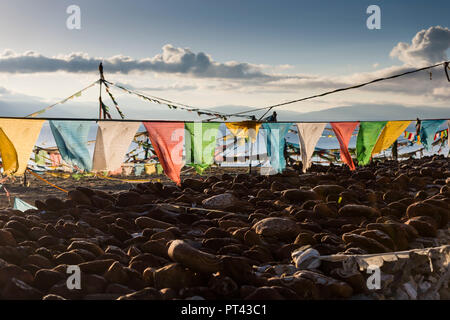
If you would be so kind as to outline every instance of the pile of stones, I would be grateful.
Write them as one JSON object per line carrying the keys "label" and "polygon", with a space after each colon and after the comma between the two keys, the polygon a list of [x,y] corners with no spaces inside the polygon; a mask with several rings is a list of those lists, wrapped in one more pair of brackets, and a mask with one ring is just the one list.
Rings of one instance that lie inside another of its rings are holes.
{"label": "pile of stones", "polygon": [[[52,197],[35,203],[37,210],[20,211],[9,209],[0,210],[0,299],[149,299],[165,300],[178,299],[410,299],[448,299],[449,226],[450,198],[450,166],[447,158],[436,156],[399,162],[389,161],[375,163],[352,172],[343,166],[314,167],[306,175],[294,170],[271,176],[241,174],[233,175],[228,174],[184,179],[181,186],[156,182],[136,184],[129,191],[112,193],[81,187],[69,191],[66,199]],[[367,281],[369,275],[363,267],[347,267],[356,257],[381,256],[412,249],[407,257],[381,263],[381,288],[368,292]],[[80,271],[80,289],[68,288],[68,266],[77,266]],[[335,261],[332,256],[349,257]]]}

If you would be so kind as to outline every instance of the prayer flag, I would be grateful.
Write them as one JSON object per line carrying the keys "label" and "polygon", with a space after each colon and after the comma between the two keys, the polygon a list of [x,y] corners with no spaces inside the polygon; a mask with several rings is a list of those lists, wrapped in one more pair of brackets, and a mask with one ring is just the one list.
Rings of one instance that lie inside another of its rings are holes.
{"label": "prayer flag", "polygon": [[367,165],[370,161],[373,149],[379,136],[387,121],[378,121],[374,122],[360,122],[359,132],[358,132],[356,148],[358,164],[361,165]]}
{"label": "prayer flag", "polygon": [[383,129],[372,151],[372,155],[377,154],[386,149],[390,147],[397,139],[401,134],[409,125],[412,121],[389,121]]}
{"label": "prayer flag", "polygon": [[60,121],[50,120],[50,127],[63,160],[69,164],[76,166],[81,170],[90,171],[92,167],[92,160],[87,146],[88,142],[88,135],[90,128],[90,123],[83,121]]}
{"label": "prayer flag", "polygon": [[98,126],[97,135],[93,158],[93,171],[115,171],[122,165],[126,152],[127,152],[136,132],[141,124],[140,122],[99,121]]}
{"label": "prayer flag", "polygon": [[43,124],[45,120],[12,119],[0,119],[0,150],[2,157],[5,173],[13,173],[17,175],[24,174],[31,156],[33,152],[33,149]]}
{"label": "prayer flag", "polygon": [[214,156],[216,144],[216,139],[220,123],[204,123],[195,122],[191,123],[186,123],[185,126],[190,136],[186,138],[186,163],[194,167],[196,171],[200,174],[214,162]]}
{"label": "prayer flag", "polygon": [[340,145],[340,152],[341,160],[349,166],[350,170],[355,170],[355,166],[352,158],[348,150],[348,146],[353,133],[359,122],[332,122],[331,125],[333,130]]}
{"label": "prayer flag", "polygon": [[184,133],[184,122],[143,122],[148,132],[151,143],[166,175],[178,185],[181,184],[180,172],[183,165],[182,157]]}
{"label": "prayer flag", "polygon": [[421,120],[420,135],[420,140],[424,146],[427,151],[431,151],[432,149],[432,144],[434,141],[434,136],[436,132],[442,124],[444,124],[446,120],[423,120],[422,122]]}
{"label": "prayer flag", "polygon": [[285,136],[288,132],[292,124],[288,123],[271,123],[267,122],[262,125],[266,132],[267,146],[267,153],[270,158],[269,159],[271,165],[277,172],[281,172],[285,169],[286,165],[286,161],[284,156],[285,140]]}
{"label": "prayer flag", "polygon": [[327,123],[297,123],[298,133],[300,145],[300,152],[302,160],[303,168],[302,167],[304,173],[311,165],[311,159],[317,143],[320,138],[325,127]]}

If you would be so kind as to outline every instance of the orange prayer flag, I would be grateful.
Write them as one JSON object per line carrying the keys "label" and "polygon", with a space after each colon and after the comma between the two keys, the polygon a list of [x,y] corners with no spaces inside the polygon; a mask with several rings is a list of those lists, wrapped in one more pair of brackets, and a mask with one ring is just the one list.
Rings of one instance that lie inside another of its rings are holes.
{"label": "orange prayer flag", "polygon": [[359,122],[330,122],[332,128],[339,142],[340,146],[340,150],[341,160],[349,166],[351,170],[355,170],[355,166],[348,150],[348,145],[352,136],[352,134]]}
{"label": "orange prayer flag", "polygon": [[178,185],[181,184],[180,172],[183,165],[182,156],[184,141],[184,122],[143,122],[144,125],[148,132],[151,143],[166,175]]}

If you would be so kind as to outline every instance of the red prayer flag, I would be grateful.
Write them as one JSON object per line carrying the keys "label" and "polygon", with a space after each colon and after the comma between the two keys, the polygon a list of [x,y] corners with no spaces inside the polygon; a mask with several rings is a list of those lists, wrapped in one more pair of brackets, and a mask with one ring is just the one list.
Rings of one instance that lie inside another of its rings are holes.
{"label": "red prayer flag", "polygon": [[340,146],[340,153],[342,161],[347,164],[350,168],[350,170],[355,170],[355,166],[348,150],[348,145],[354,130],[359,123],[360,122],[330,122],[332,128],[339,142]]}
{"label": "red prayer flag", "polygon": [[180,172],[183,165],[182,154],[184,141],[184,122],[143,122],[144,125],[148,132],[151,143],[161,164],[166,175],[178,185],[181,184]]}
{"label": "red prayer flag", "polygon": [[50,156],[51,161],[52,165],[53,166],[57,167],[61,165],[62,159],[61,155],[58,153],[51,153]]}
{"label": "red prayer flag", "polygon": [[108,175],[121,175],[123,170],[122,166],[121,166],[117,169],[112,171],[108,171]]}

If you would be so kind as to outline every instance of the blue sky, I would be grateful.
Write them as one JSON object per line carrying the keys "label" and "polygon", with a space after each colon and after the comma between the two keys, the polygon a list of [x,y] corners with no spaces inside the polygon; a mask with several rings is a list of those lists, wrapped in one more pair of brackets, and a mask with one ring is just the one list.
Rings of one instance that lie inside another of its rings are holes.
{"label": "blue sky", "polygon": [[[306,71],[324,71],[323,61],[332,58],[333,62],[329,68],[339,70],[341,65],[355,65],[362,69],[376,60],[383,64],[393,63],[386,54],[398,41],[409,41],[417,31],[431,26],[448,24],[449,1],[365,1],[357,0],[335,1],[304,1],[230,0],[226,1],[186,0],[151,1],[145,0],[125,1],[121,0],[71,1],[40,0],[34,1],[14,0],[2,2],[0,6],[0,23],[2,46],[19,51],[35,50],[44,54],[84,51],[91,55],[108,56],[120,53],[138,58],[156,55],[164,44],[170,43],[178,47],[188,47],[207,52],[220,61],[250,61],[256,64],[293,64]],[[78,31],[65,29],[66,7],[72,4],[80,5],[82,15],[82,29]],[[365,26],[367,15],[365,11],[369,4],[378,4],[382,11],[382,30],[368,30]]]}
{"label": "blue sky", "polygon": [[[154,65],[143,71],[138,68],[122,70],[123,63],[111,72],[106,62],[105,69],[110,79],[156,95],[203,107],[238,106],[258,106],[292,99],[388,74],[448,58],[450,43],[449,22],[450,1],[377,1],[347,0],[343,1],[247,0],[208,1],[204,0],[133,1],[111,0],[80,1],[42,0],[37,1],[3,0],[0,4],[0,53],[6,50],[11,53],[0,55],[0,86],[6,94],[0,95],[0,101],[22,99],[42,102],[36,109],[76,91],[96,79],[95,64],[88,61],[93,58],[107,59],[116,55],[129,57],[137,61],[152,59],[163,69],[155,69]],[[307,112],[325,108],[367,103],[446,107],[450,93],[439,75],[433,82],[421,83],[424,77],[408,79],[403,85],[397,82],[348,95],[338,95],[299,107],[293,106],[286,109]],[[210,58],[207,72],[199,71],[197,65],[185,72],[172,63],[187,53],[195,55],[197,60],[201,52]],[[375,3],[381,7],[381,30],[369,30],[366,26],[366,7]],[[66,29],[66,8],[74,3],[81,8],[81,30]],[[411,40],[422,30],[428,40],[415,46]],[[95,92],[82,98],[80,108],[96,101]],[[59,67],[61,60],[70,62],[68,67]],[[33,59],[26,55],[26,51],[33,51]],[[70,55],[74,53],[80,53],[76,61]],[[261,74],[272,79],[261,81]],[[412,98],[408,87],[418,96]],[[238,70],[230,61],[240,64]],[[131,100],[125,100],[126,105],[134,104]],[[408,45],[397,47],[400,42]]]}

